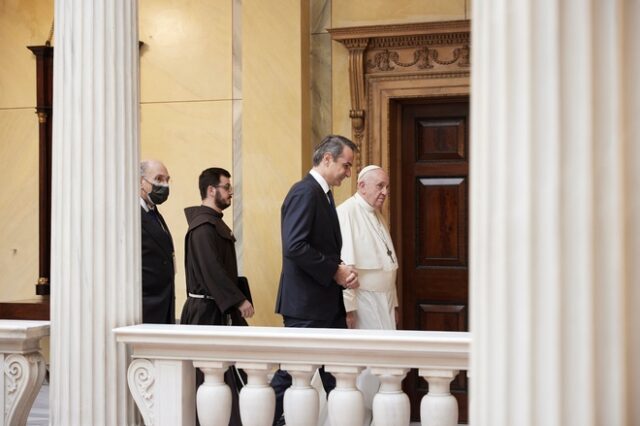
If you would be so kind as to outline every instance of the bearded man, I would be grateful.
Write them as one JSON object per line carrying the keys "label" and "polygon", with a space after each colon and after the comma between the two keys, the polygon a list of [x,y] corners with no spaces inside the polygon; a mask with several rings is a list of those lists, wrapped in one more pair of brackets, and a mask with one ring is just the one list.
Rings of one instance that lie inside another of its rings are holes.
{"label": "bearded man", "polygon": [[[188,296],[182,311],[181,324],[204,325],[247,325],[246,318],[252,317],[254,313],[247,286],[244,293],[239,284],[235,246],[235,239],[232,232],[223,220],[223,210],[230,206],[233,193],[229,172],[220,168],[210,168],[203,171],[199,178],[199,188],[203,205],[185,208],[185,213],[188,224],[188,229],[185,239],[185,263],[186,283]],[[233,367],[225,375],[225,381],[232,391],[232,410],[229,425],[241,426],[238,405],[238,391],[241,385]],[[195,383],[198,387],[203,381],[203,374],[198,369]]]}

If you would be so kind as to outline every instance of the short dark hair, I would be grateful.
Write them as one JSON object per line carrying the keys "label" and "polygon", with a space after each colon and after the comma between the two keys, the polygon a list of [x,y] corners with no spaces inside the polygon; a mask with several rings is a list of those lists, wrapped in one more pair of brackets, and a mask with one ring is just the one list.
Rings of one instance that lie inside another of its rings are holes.
{"label": "short dark hair", "polygon": [[314,149],[312,160],[313,166],[319,165],[325,153],[329,152],[335,161],[342,153],[345,146],[349,147],[354,153],[358,152],[358,146],[346,137],[338,135],[327,135]]}
{"label": "short dark hair", "polygon": [[230,173],[226,170],[221,168],[214,167],[203,170],[199,177],[199,188],[202,201],[206,198],[207,194],[207,190],[209,186],[215,186],[219,185],[221,176],[229,178],[231,177]]}

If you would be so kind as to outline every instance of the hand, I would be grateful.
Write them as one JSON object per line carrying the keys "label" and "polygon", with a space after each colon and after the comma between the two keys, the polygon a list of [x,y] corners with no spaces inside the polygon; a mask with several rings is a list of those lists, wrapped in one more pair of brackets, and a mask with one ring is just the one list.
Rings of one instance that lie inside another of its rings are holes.
{"label": "hand", "polygon": [[242,317],[245,318],[251,318],[254,314],[255,313],[253,305],[248,300],[244,300],[238,307]]}
{"label": "hand", "polygon": [[347,327],[350,329],[355,329],[357,324],[357,316],[356,311],[351,311],[346,313],[346,319]]}
{"label": "hand", "polygon": [[355,289],[359,287],[358,276],[357,270],[351,265],[340,264],[334,276],[335,281],[340,285],[346,289]]}

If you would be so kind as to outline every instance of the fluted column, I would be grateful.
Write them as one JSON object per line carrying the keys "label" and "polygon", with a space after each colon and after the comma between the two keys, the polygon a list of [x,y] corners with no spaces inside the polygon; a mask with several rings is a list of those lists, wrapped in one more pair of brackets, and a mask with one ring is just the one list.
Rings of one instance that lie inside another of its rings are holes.
{"label": "fluted column", "polygon": [[473,345],[471,369],[471,423],[477,426],[537,425],[552,426],[640,425],[640,210],[640,94],[637,78],[640,71],[640,2],[619,0],[527,0],[521,1],[487,0],[473,3],[472,114],[471,284]]}
{"label": "fluted column", "polygon": [[138,178],[138,50],[137,1],[55,0],[54,103],[52,181],[52,245],[51,348],[50,420],[53,425],[115,425],[134,424],[133,411],[127,388],[127,353],[124,345],[117,345],[112,331],[115,327],[134,324],[141,319],[139,202],[137,198]]}

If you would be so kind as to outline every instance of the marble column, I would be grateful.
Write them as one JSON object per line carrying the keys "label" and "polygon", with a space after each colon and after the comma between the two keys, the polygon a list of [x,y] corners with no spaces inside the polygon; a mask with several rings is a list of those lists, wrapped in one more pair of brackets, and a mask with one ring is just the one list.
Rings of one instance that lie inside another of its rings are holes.
{"label": "marble column", "polygon": [[640,424],[640,205],[640,92],[636,77],[640,71],[640,2],[617,0],[526,0],[522,1],[488,0],[473,3],[471,179],[471,289],[473,344],[471,366],[471,423],[477,426],[538,425],[551,426]]}
{"label": "marble column", "polygon": [[140,235],[138,190],[139,134],[139,92],[137,1],[55,0],[54,111],[53,134],[51,309],[51,361],[50,420],[52,425],[115,425],[134,424],[133,405],[128,396],[127,381],[127,353],[124,345],[117,345],[111,329],[133,324],[141,321]]}

